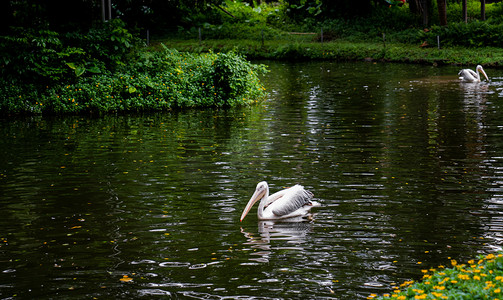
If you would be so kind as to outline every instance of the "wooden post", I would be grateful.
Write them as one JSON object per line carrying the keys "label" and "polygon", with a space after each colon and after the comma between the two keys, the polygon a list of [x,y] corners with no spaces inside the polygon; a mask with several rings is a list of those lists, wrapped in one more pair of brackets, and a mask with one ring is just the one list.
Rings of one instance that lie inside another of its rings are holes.
{"label": "wooden post", "polygon": [[385,33],[382,33],[383,43],[384,48],[386,48],[386,38]]}
{"label": "wooden post", "polygon": [[202,37],[201,32],[201,28],[199,26],[198,31],[199,44],[201,47]]}
{"label": "wooden post", "polygon": [[439,50],[440,48],[440,38],[437,34],[437,44]]}
{"label": "wooden post", "polygon": [[148,30],[147,28],[146,33],[147,46],[149,46],[149,28]]}
{"label": "wooden post", "polygon": [[111,4],[111,0],[108,0],[108,20],[111,20],[112,18],[111,12],[112,8]]}

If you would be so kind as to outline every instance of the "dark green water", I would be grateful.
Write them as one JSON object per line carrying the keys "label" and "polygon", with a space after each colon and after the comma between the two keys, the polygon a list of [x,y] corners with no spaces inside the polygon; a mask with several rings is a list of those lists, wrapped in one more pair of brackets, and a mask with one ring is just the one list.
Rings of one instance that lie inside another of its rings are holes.
{"label": "dark green water", "polygon": [[[0,298],[49,299],[171,298],[176,299],[357,299],[390,291],[390,284],[421,278],[421,270],[448,264],[451,258],[461,261],[502,249],[503,235],[503,119],[502,70],[486,70],[493,81],[489,84],[460,84],[455,76],[458,68],[361,63],[307,63],[285,64],[268,62],[271,71],[264,80],[271,98],[261,106],[229,110],[199,110],[135,116],[125,116],[6,119],[0,120]],[[312,191],[322,207],[316,209],[313,222],[258,223],[254,210],[241,224],[238,218],[259,181],[267,180],[273,192],[299,182]]]}

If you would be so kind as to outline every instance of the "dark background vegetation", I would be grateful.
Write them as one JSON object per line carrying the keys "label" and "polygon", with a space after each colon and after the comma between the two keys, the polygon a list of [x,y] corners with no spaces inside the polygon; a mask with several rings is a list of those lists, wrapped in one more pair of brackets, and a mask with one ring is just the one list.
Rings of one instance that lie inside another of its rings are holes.
{"label": "dark background vegetation", "polygon": [[[150,73],[159,73],[146,67],[161,68],[162,64],[151,63],[160,60],[153,53],[160,48],[167,61],[180,61],[179,53],[169,53],[158,44],[175,40],[194,39],[202,32],[206,40],[219,39],[220,49],[225,49],[226,40],[240,41],[262,39],[262,46],[242,44],[246,50],[239,52],[254,57],[273,58],[347,58],[351,59],[399,57],[408,62],[412,56],[402,50],[408,47],[434,47],[439,36],[443,47],[459,47],[468,48],[503,47],[503,2],[476,0],[357,0],[307,0],[257,1],[235,0],[75,0],[71,1],[55,0],[0,1],[0,71],[2,83],[0,90],[0,111],[41,111],[40,103],[58,103],[54,99],[64,94],[59,90],[55,92],[54,87],[87,83],[91,86],[125,74],[138,77]],[[349,43],[372,43],[376,44],[395,43],[398,54],[390,54],[390,47],[371,52],[370,46],[348,47],[349,52],[337,45],[330,51],[316,45],[301,47],[298,36],[311,43],[342,41]],[[242,58],[220,57],[227,69],[224,73],[235,78],[220,82],[241,82],[237,78],[247,72],[239,69]],[[218,95],[218,99],[204,99],[203,103],[230,103]],[[224,89],[231,95],[243,95],[247,92]],[[205,83],[214,80],[214,75],[206,71]],[[257,89],[261,88],[236,84],[235,88]],[[264,48],[264,40],[280,42]],[[104,101],[113,95],[103,94],[95,97]],[[199,41],[198,53],[207,51]],[[153,47],[146,47],[147,39],[155,42]],[[132,89],[125,84],[124,89],[135,90],[143,89],[139,86]],[[137,94],[137,106],[144,107]],[[119,90],[118,95],[132,95]],[[158,84],[147,81],[146,86]],[[193,86],[193,82],[187,82],[187,87]],[[127,110],[131,107],[117,106]],[[99,107],[110,107],[102,103]],[[55,110],[57,105],[49,109]]]}
{"label": "dark background vegetation", "polygon": [[[241,0],[235,1],[218,0],[111,0],[111,17],[124,20],[129,28],[142,29],[149,28],[159,33],[181,27],[201,26],[205,24],[219,25],[228,22],[256,21],[243,14],[235,14],[228,9],[232,2],[239,6],[256,7],[263,5],[270,5],[276,7],[274,15],[269,11],[265,13],[269,14],[268,23],[280,28],[294,24],[302,27],[304,23],[323,22],[335,19],[343,19],[352,22],[375,15],[380,16],[382,9],[396,9],[402,7],[401,13],[406,20],[396,25],[396,20],[381,20],[380,24],[386,23],[390,26],[414,27],[418,26],[445,25],[452,22],[467,21],[475,19],[485,20],[491,18],[501,20],[502,6],[498,5],[493,9],[487,9],[487,5],[491,5],[500,1],[482,0],[350,0],[329,1],[325,0],[309,0],[253,1]],[[109,0],[75,0],[71,1],[57,0],[35,0],[15,1],[0,1],[1,29],[2,34],[9,33],[12,26],[43,28],[58,31],[88,30],[95,22],[102,20],[102,10],[105,5],[107,16]]]}

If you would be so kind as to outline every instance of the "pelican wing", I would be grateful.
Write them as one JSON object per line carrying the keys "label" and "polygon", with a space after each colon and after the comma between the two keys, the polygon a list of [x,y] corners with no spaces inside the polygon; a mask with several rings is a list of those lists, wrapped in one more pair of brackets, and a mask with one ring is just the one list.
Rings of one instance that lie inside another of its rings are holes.
{"label": "pelican wing", "polygon": [[313,198],[313,194],[309,191],[305,190],[302,186],[296,185],[284,191],[282,191],[282,195],[275,201],[271,204],[271,208],[274,215],[279,216],[285,216],[292,213],[306,205],[311,203],[311,199]]}
{"label": "pelican wing", "polygon": [[466,81],[472,82],[477,80],[478,76],[478,74],[474,71],[470,69],[463,69],[457,74],[461,76],[460,79]]}

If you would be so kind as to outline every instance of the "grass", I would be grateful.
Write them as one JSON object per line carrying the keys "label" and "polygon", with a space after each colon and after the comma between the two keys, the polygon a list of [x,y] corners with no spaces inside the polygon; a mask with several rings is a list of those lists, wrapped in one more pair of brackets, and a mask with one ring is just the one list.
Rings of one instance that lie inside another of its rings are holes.
{"label": "grass", "polygon": [[232,50],[244,55],[249,59],[303,60],[346,60],[350,61],[373,60],[381,60],[391,62],[399,62],[429,64],[437,64],[472,65],[479,64],[496,67],[503,66],[503,49],[492,47],[475,48],[453,47],[444,48],[432,47],[422,47],[415,45],[393,42],[359,42],[340,40],[336,40],[322,43],[314,40],[312,34],[309,38],[305,36],[297,39],[262,41],[254,39],[228,40],[221,40],[215,39],[202,41],[177,39],[161,40],[167,47],[186,52],[204,53],[210,50],[217,52],[226,52]]}
{"label": "grass", "polygon": [[489,254],[469,261],[465,264],[460,264],[455,260],[451,260],[452,267],[448,268],[440,265],[437,269],[421,270],[424,274],[421,282],[407,281],[398,286],[394,285],[392,293],[388,293],[381,296],[372,293],[367,299],[377,299],[381,300],[392,299],[402,300],[409,299],[503,299],[503,254]]}

